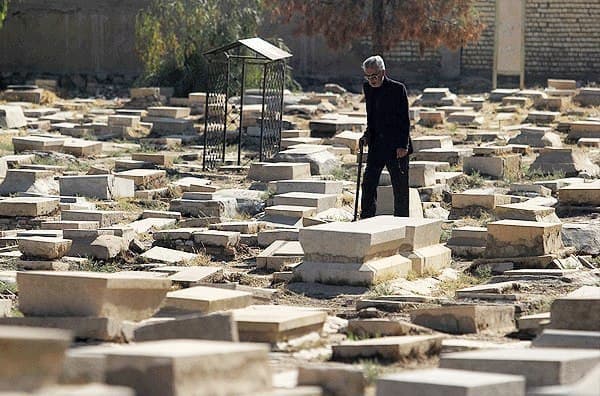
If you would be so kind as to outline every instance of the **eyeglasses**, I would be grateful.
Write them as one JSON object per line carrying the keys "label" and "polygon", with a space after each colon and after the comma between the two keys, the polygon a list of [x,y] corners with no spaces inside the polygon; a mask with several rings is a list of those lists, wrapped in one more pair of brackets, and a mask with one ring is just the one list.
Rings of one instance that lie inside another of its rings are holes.
{"label": "eyeglasses", "polygon": [[376,73],[368,75],[364,75],[364,78],[369,81],[373,80],[377,80],[380,76],[381,71]]}

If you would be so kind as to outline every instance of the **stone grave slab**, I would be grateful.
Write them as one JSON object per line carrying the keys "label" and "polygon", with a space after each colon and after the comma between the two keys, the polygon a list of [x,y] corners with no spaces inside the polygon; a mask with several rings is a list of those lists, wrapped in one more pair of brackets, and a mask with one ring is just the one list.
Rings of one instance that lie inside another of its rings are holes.
{"label": "stone grave slab", "polygon": [[419,276],[423,276],[427,274],[436,273],[450,266],[452,261],[452,250],[441,244],[434,244],[429,246],[418,248],[403,254],[406,257],[411,261],[412,268],[412,272]]}
{"label": "stone grave slab", "polygon": [[125,178],[119,177],[112,175],[80,175],[76,176],[63,176],[59,177],[60,191],[61,195],[76,196],[81,196],[106,200],[130,197],[134,197],[134,182]]}
{"label": "stone grave slab", "polygon": [[498,395],[525,396],[525,380],[522,376],[474,372],[470,371],[434,368],[432,369],[418,370],[402,373],[384,375],[376,381],[377,396],[411,395],[443,396],[494,396]]}
{"label": "stone grave slab", "polygon": [[133,169],[125,171],[116,173],[116,177],[132,180],[137,188],[146,188],[157,185],[164,185],[166,182],[166,170],[138,169]]}
{"label": "stone grave slab", "polygon": [[26,127],[27,123],[24,113],[21,107],[17,106],[10,106],[2,105],[0,108],[0,129],[16,129]]}
{"label": "stone grave slab", "polygon": [[501,220],[494,222],[488,223],[487,227],[488,231],[487,236],[486,253],[486,257],[491,258],[503,258],[518,257],[539,256],[554,253],[563,248],[562,241],[560,234],[562,226],[562,223],[549,223],[515,220]]}
{"label": "stone grave slab", "polygon": [[147,111],[149,116],[154,117],[158,117],[175,118],[177,119],[189,117],[191,109],[187,107],[178,107],[156,106],[148,107]]}
{"label": "stone grave slab", "polygon": [[239,333],[240,341],[249,342],[265,342],[274,343],[289,340],[295,338],[314,332],[320,332],[327,317],[326,312],[318,309],[293,306],[277,305],[255,305],[232,311],[234,319],[237,324]]}
{"label": "stone grave slab", "polygon": [[525,377],[527,387],[570,384],[580,379],[600,361],[600,352],[587,350],[575,349],[568,350],[556,348],[546,348],[516,349],[507,349],[486,350],[452,353],[443,355],[440,360],[440,367],[444,368],[515,375],[521,375]]}
{"label": "stone grave slab", "polygon": [[13,317],[0,319],[0,325],[42,328],[62,329],[70,332],[75,339],[80,340],[87,340],[113,342],[123,342],[125,338],[123,328],[123,322],[112,318],[90,317],[76,317],[72,316],[66,317],[43,317]]}
{"label": "stone grave slab", "polygon": [[157,246],[152,247],[152,248],[140,255],[141,258],[148,261],[153,262],[176,263],[180,263],[188,261],[192,261],[197,258],[197,254],[184,252],[180,251]]}
{"label": "stone grave slab", "polygon": [[248,175],[251,180],[255,180],[265,182],[280,180],[297,179],[308,178],[311,176],[309,163],[287,163],[252,163]]}
{"label": "stone grave slab", "polygon": [[600,331],[600,321],[598,317],[598,311],[600,308],[600,288],[591,288],[588,293],[580,295],[569,295],[555,299],[552,304],[551,309],[551,327],[557,329],[589,331]]}
{"label": "stone grave slab", "polygon": [[252,294],[240,291],[200,286],[193,287],[174,291],[168,293],[162,308],[167,311],[199,312],[205,314],[247,307],[252,304]]}
{"label": "stone grave slab", "polygon": [[169,167],[173,166],[175,159],[179,157],[179,153],[169,152],[142,153],[141,153],[140,152],[131,154],[132,160],[141,161],[165,167]]}
{"label": "stone grave slab", "polygon": [[445,135],[440,136],[426,136],[416,137],[412,138],[414,152],[420,151],[424,149],[430,149],[437,148],[448,149],[453,148],[453,144],[451,136]]}
{"label": "stone grave slab", "polygon": [[98,210],[63,210],[61,213],[61,220],[76,221],[94,221],[99,223],[100,227],[107,227],[123,221],[127,217],[127,212],[122,211]]}
{"label": "stone grave slab", "polygon": [[586,154],[580,150],[569,148],[552,148],[546,147],[539,155],[529,168],[544,174],[548,174],[560,172],[567,176],[577,176],[580,172],[584,172],[591,176],[595,176],[600,175],[600,167],[592,162]]}
{"label": "stone grave slab", "polygon": [[560,223],[561,221],[555,213],[555,209],[551,207],[529,204],[527,201],[522,203],[508,204],[496,206],[494,210],[497,217],[501,220],[516,220],[533,221],[551,223]]}
{"label": "stone grave slab", "polygon": [[96,141],[92,141],[80,139],[69,139],[64,142],[63,148],[63,152],[73,155],[77,157],[86,157],[98,155],[102,154],[102,149],[103,145],[102,142]]}
{"label": "stone grave slab", "polygon": [[52,214],[58,210],[59,203],[59,199],[55,198],[31,197],[14,197],[0,200],[0,216],[7,217],[14,217],[19,216],[30,217],[34,217]]}
{"label": "stone grave slab", "polygon": [[464,158],[463,163],[463,172],[469,174],[476,172],[482,175],[489,176],[496,179],[513,178],[518,177],[521,172],[521,154],[508,154],[510,155],[494,156],[482,156],[478,155]]}
{"label": "stone grave slab", "polygon": [[[392,215],[394,211],[393,187],[391,185],[387,186],[379,186],[377,189],[377,205],[376,214],[377,216],[384,215]],[[423,209],[418,189],[413,188],[409,188],[409,217],[417,219],[423,218]]]}
{"label": "stone grave slab", "polygon": [[46,194],[55,194],[58,190],[58,185],[54,179],[54,172],[46,170],[34,169],[8,169],[4,180],[0,185],[0,195],[6,195],[23,192]]}
{"label": "stone grave slab", "polygon": [[232,314],[228,312],[226,313],[216,313],[207,315],[197,314],[186,315],[175,318],[163,318],[166,320],[161,320],[155,318],[140,322],[134,331],[134,339],[136,342],[172,339],[201,339],[219,341],[230,341],[235,342],[239,341],[236,323],[233,321]]}
{"label": "stone grave slab", "polygon": [[552,128],[546,127],[541,127],[525,126],[520,128],[520,133],[508,141],[509,144],[526,145],[537,148],[550,147],[562,147],[562,143],[560,135],[552,132]]}
{"label": "stone grave slab", "polygon": [[468,148],[453,148],[449,149],[443,148],[435,148],[433,149],[424,149],[418,152],[413,154],[413,156],[416,160],[423,161],[436,161],[447,162],[451,165],[457,165],[462,164],[463,159],[472,155],[472,149]]}
{"label": "stone grave slab", "polygon": [[437,308],[430,308],[418,309],[410,312],[412,322],[418,325],[434,329],[442,332],[454,334],[461,334],[487,332],[497,332],[508,333],[515,330],[514,311],[514,306],[506,305],[474,305],[467,304],[463,305],[450,305]]}
{"label": "stone grave slab", "polygon": [[52,137],[37,135],[28,135],[30,136],[17,137],[13,137],[12,141],[15,153],[18,153],[29,150],[50,152],[55,151],[61,151],[67,138],[68,137]]}
{"label": "stone grave slab", "polygon": [[68,331],[52,329],[41,329],[11,326],[0,326],[0,342],[2,346],[2,353],[0,353],[0,392],[7,391],[32,391],[44,386],[57,383],[66,351],[71,341],[71,337]]}
{"label": "stone grave slab", "polygon": [[541,334],[532,341],[532,347],[543,348],[567,348],[600,350],[600,331],[584,331],[570,330],[548,329],[544,329]]}
{"label": "stone grave slab", "polygon": [[263,345],[217,341],[191,340],[162,340],[129,345],[123,348],[106,350],[106,383],[131,387],[140,395],[155,396],[195,395],[206,396],[218,394],[223,395],[233,395],[266,390],[271,387],[271,375],[268,363],[268,348]]}
{"label": "stone grave slab", "polygon": [[30,271],[32,272],[17,272],[17,281],[19,289],[19,309],[26,316],[83,316],[106,317],[127,320],[140,320],[148,317],[155,313],[171,285],[171,280],[151,276],[139,273],[112,273],[74,272],[58,272]]}
{"label": "stone grave slab", "polygon": [[317,213],[336,207],[337,199],[337,194],[323,194],[299,192],[289,192],[287,193],[281,194],[274,196],[273,201],[274,205],[303,206],[316,208]]}
{"label": "stone grave slab", "polygon": [[278,194],[283,194],[291,192],[301,192],[323,194],[341,194],[343,189],[343,182],[330,180],[320,180],[307,179],[303,180],[281,180],[273,182],[273,190]]}
{"label": "stone grave slab", "polygon": [[558,197],[560,205],[575,206],[600,206],[600,181],[595,181],[597,182],[572,184],[571,185],[560,188],[558,192]]}
{"label": "stone grave slab", "polygon": [[280,271],[287,265],[292,264],[296,264],[302,261],[303,257],[303,251],[300,242],[296,241],[292,241],[276,240],[257,256],[256,257],[256,262],[257,268],[264,268],[276,271]]}
{"label": "stone grave slab", "polygon": [[305,144],[300,144],[290,148],[278,152],[273,159],[275,161],[297,163],[308,163],[310,166],[310,173],[313,175],[326,175],[339,168],[342,164],[338,157],[338,153],[341,151],[340,155],[345,153],[340,148],[332,146],[313,145]]}
{"label": "stone grave slab", "polygon": [[355,341],[345,341],[338,345],[332,345],[333,352],[332,359],[345,361],[350,360],[377,358],[386,361],[398,361],[403,359],[428,356],[439,353],[443,337],[438,335],[418,335],[414,336],[406,336],[384,337]]}
{"label": "stone grave slab", "polygon": [[71,240],[55,237],[31,236],[33,237],[21,237],[18,239],[19,249],[25,257],[34,258],[40,258],[48,260],[58,259],[64,256],[70,249],[72,242]]}

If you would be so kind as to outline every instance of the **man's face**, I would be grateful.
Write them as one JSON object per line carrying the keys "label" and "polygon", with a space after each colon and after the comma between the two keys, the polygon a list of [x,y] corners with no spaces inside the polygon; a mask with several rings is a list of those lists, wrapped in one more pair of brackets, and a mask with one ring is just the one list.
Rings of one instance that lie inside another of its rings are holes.
{"label": "man's face", "polygon": [[365,78],[368,82],[371,87],[376,88],[380,87],[381,86],[383,82],[383,78],[385,74],[385,70],[379,70],[376,68],[365,68],[364,73]]}

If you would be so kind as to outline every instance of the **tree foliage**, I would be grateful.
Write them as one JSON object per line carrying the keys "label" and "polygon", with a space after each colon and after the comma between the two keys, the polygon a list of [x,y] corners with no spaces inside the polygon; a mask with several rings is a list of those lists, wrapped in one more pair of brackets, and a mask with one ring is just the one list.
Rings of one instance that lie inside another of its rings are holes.
{"label": "tree foliage", "polygon": [[330,48],[339,49],[357,40],[367,37],[371,37],[373,53],[380,53],[391,49],[398,41],[415,41],[419,43],[422,53],[425,48],[436,48],[443,45],[455,49],[468,43],[478,40],[484,26],[480,21],[472,0],[264,0],[270,8],[273,16],[283,22],[297,22],[297,33],[313,34],[318,33],[323,34]]}
{"label": "tree foliage", "polygon": [[241,38],[255,36],[260,20],[263,0],[154,0],[147,8],[139,12],[136,18],[136,48],[144,67],[144,73],[137,82],[142,85],[170,85],[175,87],[177,94],[204,89],[206,82],[206,61],[202,55],[204,51],[227,44]]}
{"label": "tree foliage", "polygon": [[7,14],[8,8],[9,0],[0,0],[0,28],[2,28],[4,19],[5,19]]}

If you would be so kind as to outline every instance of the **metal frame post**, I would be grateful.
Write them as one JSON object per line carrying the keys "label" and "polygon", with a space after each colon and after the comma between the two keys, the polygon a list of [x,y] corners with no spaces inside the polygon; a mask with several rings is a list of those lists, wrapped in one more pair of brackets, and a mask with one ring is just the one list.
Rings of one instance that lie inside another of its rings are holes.
{"label": "metal frame post", "polygon": [[267,75],[267,62],[263,66],[263,70],[262,93],[262,99],[261,122],[260,140],[259,145],[259,161],[262,162],[263,160],[263,140],[264,136],[265,118],[264,120],[265,112],[266,87]]}
{"label": "metal frame post", "polygon": [[241,84],[240,114],[239,119],[238,147],[237,165],[240,166],[241,164],[241,151],[242,139],[243,117],[243,109],[245,90],[246,66],[246,59],[242,60]]}

